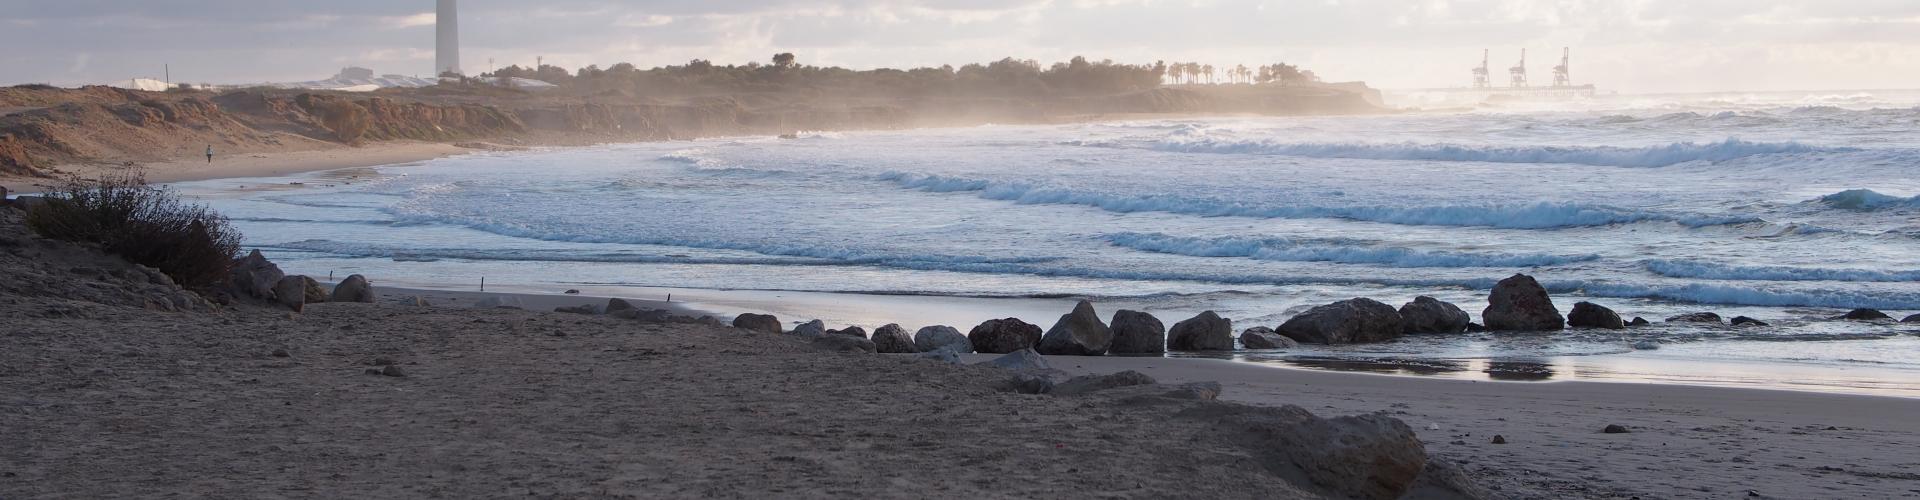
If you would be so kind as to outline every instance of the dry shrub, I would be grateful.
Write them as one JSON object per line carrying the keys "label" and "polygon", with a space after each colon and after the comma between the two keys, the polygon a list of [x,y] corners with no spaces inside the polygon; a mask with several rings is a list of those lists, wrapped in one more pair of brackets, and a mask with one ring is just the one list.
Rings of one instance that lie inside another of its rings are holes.
{"label": "dry shrub", "polygon": [[27,217],[28,226],[43,237],[99,246],[102,250],[134,263],[156,268],[189,290],[208,291],[225,282],[240,246],[240,236],[227,219],[203,205],[185,203],[173,191],[149,185],[139,170],[106,175],[98,180],[71,178],[47,195],[46,203],[34,207]]}

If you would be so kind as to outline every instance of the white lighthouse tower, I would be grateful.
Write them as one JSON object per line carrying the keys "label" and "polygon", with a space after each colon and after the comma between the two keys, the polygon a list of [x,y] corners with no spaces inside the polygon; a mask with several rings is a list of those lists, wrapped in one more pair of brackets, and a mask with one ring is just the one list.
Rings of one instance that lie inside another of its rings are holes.
{"label": "white lighthouse tower", "polygon": [[435,77],[449,73],[465,75],[460,66],[460,51],[457,6],[457,0],[437,0],[437,36]]}

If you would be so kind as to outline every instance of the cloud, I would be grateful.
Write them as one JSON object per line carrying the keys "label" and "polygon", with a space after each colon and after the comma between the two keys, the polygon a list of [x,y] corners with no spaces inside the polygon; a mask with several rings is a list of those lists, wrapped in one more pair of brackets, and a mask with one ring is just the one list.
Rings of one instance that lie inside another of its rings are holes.
{"label": "cloud", "polygon": [[401,29],[428,26],[435,26],[437,23],[437,15],[433,12],[423,12],[410,15],[402,16],[392,16],[380,18],[379,23],[389,28],[396,29]]}

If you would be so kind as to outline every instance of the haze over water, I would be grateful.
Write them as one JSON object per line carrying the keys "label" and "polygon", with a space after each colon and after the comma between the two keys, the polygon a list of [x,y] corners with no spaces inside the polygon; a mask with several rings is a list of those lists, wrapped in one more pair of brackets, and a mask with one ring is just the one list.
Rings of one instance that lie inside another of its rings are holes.
{"label": "haze over water", "polygon": [[1235,320],[1236,327],[1273,326],[1310,306],[1363,295],[1395,305],[1429,294],[1478,314],[1494,281],[1519,271],[1534,275],[1550,288],[1563,314],[1582,299],[1654,321],[1693,310],[1751,316],[1774,324],[1763,328],[1664,326],[1620,332],[1418,337],[1381,345],[1309,348],[1247,356],[1316,365],[1362,361],[1371,368],[1498,378],[1599,378],[1788,386],[1915,395],[1920,382],[1920,327],[1824,321],[1850,307],[1879,307],[1897,318],[1920,311],[1920,213],[1920,92],[1618,96],[1574,104],[1517,104],[1460,112],[1358,117],[1180,119],[1061,125],[811,134],[470,155],[396,168],[275,180],[214,181],[181,186],[209,200],[291,273],[378,275],[391,284],[467,288],[479,280],[549,292],[573,288],[651,296],[657,288],[865,293],[875,303],[903,302],[897,295],[1015,298],[1007,301],[951,300],[951,309],[874,307],[848,315],[781,309],[784,320],[820,316],[832,323],[970,326],[981,320],[1015,314],[1044,327],[1067,308],[1057,297],[1095,297],[1104,315],[1118,308],[1146,309],[1170,323],[1209,308]]}

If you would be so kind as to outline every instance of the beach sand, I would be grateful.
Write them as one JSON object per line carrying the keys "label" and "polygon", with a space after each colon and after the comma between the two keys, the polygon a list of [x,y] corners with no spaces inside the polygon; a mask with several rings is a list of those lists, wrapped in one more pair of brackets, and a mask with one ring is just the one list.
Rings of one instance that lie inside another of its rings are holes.
{"label": "beach sand", "polygon": [[[168,183],[230,178],[276,177],[299,173],[400,164],[474,152],[476,149],[449,144],[405,141],[392,141],[357,147],[329,147],[302,151],[224,154],[217,150],[215,160],[209,164],[202,155],[172,161],[135,164],[144,169],[147,180],[154,183]],[[61,179],[38,178],[0,177],[0,185],[15,193],[37,192]],[[76,164],[57,167],[59,172],[91,177],[128,168],[120,165],[104,164]]]}

